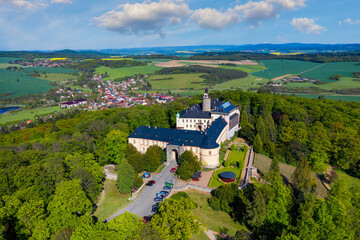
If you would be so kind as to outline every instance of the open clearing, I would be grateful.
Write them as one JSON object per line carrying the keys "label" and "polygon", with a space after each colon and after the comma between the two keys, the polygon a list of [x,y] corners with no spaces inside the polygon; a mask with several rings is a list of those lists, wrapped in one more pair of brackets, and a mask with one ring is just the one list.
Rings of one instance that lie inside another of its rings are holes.
{"label": "open clearing", "polygon": [[155,75],[151,76],[148,80],[151,84],[153,89],[158,90],[179,89],[193,88],[194,89],[200,89],[205,87],[205,84],[203,83],[204,79],[199,77],[202,73],[196,73],[194,74],[179,74],[159,75]]}
{"label": "open clearing", "polygon": [[[272,159],[260,154],[255,154],[255,164],[254,164],[257,169],[264,174],[269,171]],[[281,175],[286,178],[287,181],[291,183],[291,176],[295,170],[297,168],[295,167],[281,162],[279,163],[280,171]],[[319,178],[315,173],[312,173],[312,177],[316,179],[317,185],[317,193],[319,197],[326,197],[328,194],[326,189]]]}
{"label": "open clearing", "polygon": [[222,90],[231,89],[240,88],[244,90],[247,90],[248,88],[252,88],[257,86],[257,84],[265,84],[270,80],[261,78],[261,80],[256,80],[260,78],[256,76],[250,74],[248,77],[231,80],[220,84],[215,85],[214,88],[216,90]]}
{"label": "open clearing", "polygon": [[115,213],[120,209],[126,206],[128,203],[127,199],[130,197],[130,194],[121,194],[116,186],[116,181],[114,180],[106,179],[103,186],[104,186],[104,190],[103,197],[98,200],[98,206],[94,214],[101,221],[103,221]]}
{"label": "open clearing", "polygon": [[34,120],[36,115],[50,114],[57,111],[65,111],[65,110],[60,108],[60,106],[52,106],[54,107],[40,108],[33,109],[27,110],[21,110],[21,109],[13,111],[8,112],[0,115],[0,124],[6,123],[9,122],[13,122],[25,120],[31,119],[29,120]]}
{"label": "open clearing", "polygon": [[97,67],[95,73],[98,74],[105,74],[105,71],[109,76],[109,77],[103,79],[109,79],[113,80],[117,78],[120,78],[129,77],[139,73],[144,74],[154,73],[156,71],[161,69],[160,67],[156,67],[154,63],[150,63],[145,66],[124,67],[118,68],[111,68],[103,66],[99,67]]}
{"label": "open clearing", "polygon": [[199,191],[193,190],[189,190],[185,191],[189,196],[198,206],[194,211],[195,215],[199,216],[201,221],[207,228],[220,233],[222,229],[227,229],[229,235],[235,235],[236,231],[240,229],[242,225],[233,221],[230,216],[226,213],[221,211],[216,211],[211,208],[208,204],[207,200],[211,195]]}

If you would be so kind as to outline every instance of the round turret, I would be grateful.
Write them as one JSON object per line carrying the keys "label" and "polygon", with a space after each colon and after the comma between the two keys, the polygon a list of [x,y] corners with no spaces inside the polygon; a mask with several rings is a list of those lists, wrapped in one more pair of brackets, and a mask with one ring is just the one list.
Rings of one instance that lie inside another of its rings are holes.
{"label": "round turret", "polygon": [[202,111],[211,111],[211,99],[207,92],[207,87],[203,96]]}

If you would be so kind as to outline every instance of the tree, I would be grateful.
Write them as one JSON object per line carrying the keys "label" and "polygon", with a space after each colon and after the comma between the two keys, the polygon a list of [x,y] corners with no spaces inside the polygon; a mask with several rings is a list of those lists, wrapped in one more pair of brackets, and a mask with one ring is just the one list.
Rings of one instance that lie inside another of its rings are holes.
{"label": "tree", "polygon": [[311,176],[311,168],[308,163],[308,161],[304,158],[298,162],[297,167],[294,172],[291,178],[295,188],[304,193],[315,193],[317,185],[316,186],[316,182]]}
{"label": "tree", "polygon": [[260,189],[258,189],[254,191],[253,196],[253,200],[246,210],[247,215],[246,218],[248,219],[247,222],[249,225],[256,228],[262,226],[263,223],[266,217],[266,203],[262,193]]}
{"label": "tree", "polygon": [[258,153],[262,153],[263,151],[263,144],[261,138],[259,134],[258,133],[255,137],[254,142],[254,151]]}
{"label": "tree", "polygon": [[186,180],[191,178],[195,172],[200,170],[201,168],[201,164],[198,159],[196,155],[194,155],[192,151],[189,151],[187,150],[179,156],[179,166],[176,172],[180,177],[182,179]]}
{"label": "tree", "polygon": [[129,193],[131,192],[135,181],[136,175],[133,168],[132,167],[127,161],[126,159],[123,159],[119,165],[118,166],[118,172],[117,181],[116,183],[119,190],[121,194]]}
{"label": "tree", "polygon": [[44,202],[41,200],[30,200],[29,202],[25,202],[19,209],[16,215],[16,216],[19,221],[25,228],[22,232],[26,234],[27,235],[31,235],[34,231],[38,223],[44,219],[45,219],[45,215]]}
{"label": "tree", "polygon": [[126,158],[131,166],[133,167],[135,171],[139,173],[145,169],[145,158],[141,153],[137,152],[133,154]]}
{"label": "tree", "polygon": [[199,221],[198,217],[194,215],[193,211],[192,211],[195,207],[191,200],[184,198],[177,200],[170,198],[160,205],[157,213],[153,217],[149,224],[150,224],[153,229],[160,234],[161,238],[168,239],[190,239],[193,233],[197,233],[203,229],[202,225]]}
{"label": "tree", "polygon": [[105,142],[106,158],[108,163],[115,163],[119,164],[125,153],[125,149],[127,145],[126,143],[128,134],[125,133],[119,130],[112,130],[106,135]]}
{"label": "tree", "polygon": [[116,217],[107,223],[108,230],[116,232],[119,239],[138,239],[139,237],[139,233],[141,230],[144,224],[140,221],[139,220],[138,216],[135,215],[131,213],[125,212],[125,213],[121,215]]}
{"label": "tree", "polygon": [[155,145],[148,147],[146,152],[144,156],[145,164],[145,169],[150,172],[155,172],[161,164],[162,163],[162,159],[163,149],[160,147],[156,145]]}
{"label": "tree", "polygon": [[138,151],[134,145],[130,143],[129,142],[126,146],[125,151],[125,158],[128,159],[128,157],[136,153],[138,153]]}

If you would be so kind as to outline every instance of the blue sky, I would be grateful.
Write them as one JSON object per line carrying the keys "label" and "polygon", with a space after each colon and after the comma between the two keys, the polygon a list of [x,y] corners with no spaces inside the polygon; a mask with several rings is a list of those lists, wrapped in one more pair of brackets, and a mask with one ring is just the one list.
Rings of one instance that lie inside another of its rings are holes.
{"label": "blue sky", "polygon": [[72,0],[0,0],[0,50],[54,50],[67,48],[72,49],[98,49],[166,46],[203,45],[234,45],[264,43],[286,43],[290,42],[313,43],[360,43],[360,15],[358,11],[360,7],[360,0],[215,0],[160,0],[156,1]]}

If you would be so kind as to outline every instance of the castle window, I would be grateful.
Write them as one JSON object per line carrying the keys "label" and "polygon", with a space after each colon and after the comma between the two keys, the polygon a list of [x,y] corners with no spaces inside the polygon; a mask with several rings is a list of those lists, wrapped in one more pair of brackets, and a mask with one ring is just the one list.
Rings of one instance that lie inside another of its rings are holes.
{"label": "castle window", "polygon": [[149,141],[147,139],[147,145],[149,145]]}
{"label": "castle window", "polygon": [[190,119],[190,124],[192,121],[192,119]]}
{"label": "castle window", "polygon": [[184,122],[184,119],[182,119],[182,122]]}
{"label": "castle window", "polygon": [[143,152],[145,152],[145,148],[143,146]]}
{"label": "castle window", "polygon": [[145,140],[143,138],[143,144],[145,144]]}
{"label": "castle window", "polygon": [[209,151],[209,155],[211,155],[211,151]]}
{"label": "castle window", "polygon": [[186,121],[188,124],[188,119]]}
{"label": "castle window", "polygon": [[133,142],[135,145],[136,141],[136,140],[134,140]]}
{"label": "castle window", "polygon": [[188,125],[185,126],[188,128]]}
{"label": "castle window", "polygon": [[196,152],[197,154],[198,152],[198,148],[195,148]]}

